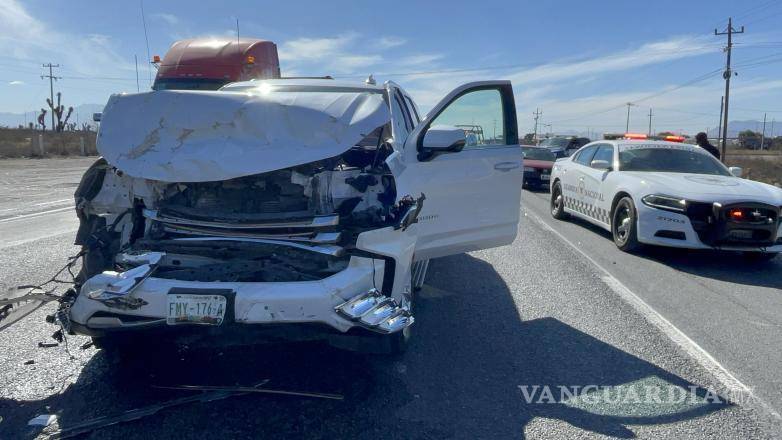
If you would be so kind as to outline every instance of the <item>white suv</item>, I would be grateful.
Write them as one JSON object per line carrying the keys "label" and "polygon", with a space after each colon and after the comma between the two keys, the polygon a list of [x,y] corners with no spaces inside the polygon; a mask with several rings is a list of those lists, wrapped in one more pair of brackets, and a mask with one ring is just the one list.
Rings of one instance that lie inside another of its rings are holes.
{"label": "white suv", "polygon": [[[222,344],[257,342],[269,337],[292,339],[325,339],[338,346],[374,350],[401,350],[409,339],[414,292],[423,282],[430,258],[508,244],[516,237],[523,170],[512,87],[506,80],[466,84],[450,92],[423,120],[410,96],[393,82],[378,85],[290,79],[233,83],[217,91],[159,91],[111,96],[104,112],[97,145],[103,158],[87,171],[75,195],[81,225],[76,241],[86,252],[77,282],[77,295],[65,305],[73,332],[93,336],[99,346],[123,346],[127,343],[185,339]],[[456,125],[479,126],[494,137],[477,137]]]}

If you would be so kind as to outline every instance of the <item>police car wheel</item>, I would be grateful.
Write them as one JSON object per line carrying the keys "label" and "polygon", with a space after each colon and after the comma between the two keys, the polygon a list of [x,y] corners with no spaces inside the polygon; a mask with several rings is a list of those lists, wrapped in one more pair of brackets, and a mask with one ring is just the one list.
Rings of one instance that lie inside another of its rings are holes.
{"label": "police car wheel", "polygon": [[563,220],[567,218],[568,216],[564,209],[564,199],[561,188],[561,184],[558,180],[553,186],[551,192],[550,208],[552,217],[556,219]]}
{"label": "police car wheel", "polygon": [[612,214],[611,228],[614,242],[619,249],[626,252],[630,252],[636,250],[641,246],[637,239],[637,212],[630,197],[624,197],[617,203]]}

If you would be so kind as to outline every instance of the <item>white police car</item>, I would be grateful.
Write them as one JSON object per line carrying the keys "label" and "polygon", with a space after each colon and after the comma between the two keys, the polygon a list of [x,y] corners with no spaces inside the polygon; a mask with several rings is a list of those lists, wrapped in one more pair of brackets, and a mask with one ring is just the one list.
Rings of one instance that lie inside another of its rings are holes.
{"label": "white police car", "polygon": [[683,139],[669,136],[666,140],[650,139],[643,135],[626,136],[621,139],[597,141],[586,145],[571,156],[556,161],[551,175],[551,215],[561,220],[572,214],[611,231],[616,246],[625,251],[631,251],[644,244],[697,249],[718,249],[744,251],[747,256],[768,260],[782,251],[782,229],[779,224],[782,208],[782,190],[770,185],[740,178],[741,168],[727,168],[705,150],[697,146],[674,142]]}

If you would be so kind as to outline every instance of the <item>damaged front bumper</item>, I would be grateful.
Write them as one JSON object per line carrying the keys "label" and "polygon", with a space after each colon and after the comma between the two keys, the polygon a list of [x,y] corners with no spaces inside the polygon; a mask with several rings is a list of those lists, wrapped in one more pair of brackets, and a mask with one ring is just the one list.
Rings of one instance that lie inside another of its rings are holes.
{"label": "damaged front bumper", "polygon": [[[284,324],[307,325],[322,328],[327,332],[345,333],[355,328],[383,334],[399,332],[413,324],[414,319],[410,312],[411,277],[413,233],[388,227],[363,233],[359,236],[357,254],[351,256],[345,269],[323,279],[310,281],[262,282],[186,281],[155,276],[157,270],[167,257],[163,252],[117,255],[121,262],[137,266],[124,272],[107,271],[92,277],[81,286],[80,293],[68,310],[70,322],[74,332],[96,337],[119,333],[176,332],[184,329],[210,336],[222,328],[272,327]],[[218,322],[177,324],[173,319],[170,295],[225,296],[226,314]]]}

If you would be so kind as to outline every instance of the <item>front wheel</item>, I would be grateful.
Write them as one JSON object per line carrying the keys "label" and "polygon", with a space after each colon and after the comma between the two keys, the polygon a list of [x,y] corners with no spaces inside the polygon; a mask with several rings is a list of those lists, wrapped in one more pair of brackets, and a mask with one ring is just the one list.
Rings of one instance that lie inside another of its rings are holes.
{"label": "front wheel", "polygon": [[619,249],[626,252],[631,252],[641,247],[641,245],[638,241],[637,236],[637,212],[631,197],[623,197],[617,204],[612,214],[611,230],[614,242]]}
{"label": "front wheel", "polygon": [[551,213],[552,217],[559,220],[563,220],[567,218],[568,214],[564,210],[564,198],[562,193],[561,184],[558,180],[554,184],[551,191],[550,206]]}

